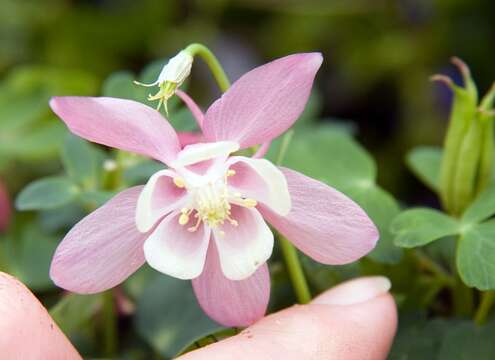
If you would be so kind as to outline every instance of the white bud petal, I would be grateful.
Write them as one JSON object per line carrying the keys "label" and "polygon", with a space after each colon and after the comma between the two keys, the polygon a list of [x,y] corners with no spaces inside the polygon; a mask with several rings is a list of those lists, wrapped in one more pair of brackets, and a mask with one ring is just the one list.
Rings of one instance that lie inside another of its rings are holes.
{"label": "white bud petal", "polygon": [[161,84],[167,82],[171,82],[177,84],[179,87],[190,74],[193,61],[193,57],[188,53],[184,51],[180,51],[177,55],[170,59],[168,63],[164,66],[160,74],[158,79],[158,83]]}

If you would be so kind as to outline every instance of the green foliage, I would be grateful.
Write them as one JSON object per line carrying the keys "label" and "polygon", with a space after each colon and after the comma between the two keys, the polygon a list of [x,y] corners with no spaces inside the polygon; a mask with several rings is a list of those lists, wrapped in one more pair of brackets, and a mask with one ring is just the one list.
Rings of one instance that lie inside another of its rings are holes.
{"label": "green foliage", "polygon": [[479,222],[484,220],[495,214],[495,184],[493,184],[480,194],[479,194],[475,201],[466,209],[462,216],[462,222],[465,224],[470,224]]}
{"label": "green foliage", "polygon": [[51,96],[57,94],[87,95],[96,92],[97,82],[93,76],[80,71],[65,70],[39,66],[26,66],[14,69],[0,84],[0,170],[4,169],[15,160],[29,162],[49,159],[55,156],[66,132],[64,125],[53,116],[48,106],[48,101]]}
{"label": "green foliage", "polygon": [[48,177],[32,182],[21,192],[16,200],[16,207],[20,210],[43,210],[56,208],[68,204],[77,197],[80,191],[77,185],[67,178],[65,177]]}
{"label": "green foliage", "polygon": [[456,235],[459,231],[459,223],[454,219],[436,210],[428,208],[415,208],[403,212],[395,218],[391,224],[390,229],[395,236],[395,244],[402,247],[409,248],[425,245],[433,241],[449,235]]}
{"label": "green foliage", "polygon": [[135,324],[138,332],[158,353],[167,358],[174,357],[188,347],[197,340],[223,329],[223,328],[208,318],[200,308],[194,295],[190,282],[176,279],[159,274],[144,291],[137,304],[137,310]]}
{"label": "green foliage", "polygon": [[4,236],[0,236],[0,270],[11,274],[19,279],[34,291],[43,291],[51,289],[54,287],[52,282],[49,278],[49,267],[52,256],[57,244],[56,237],[43,231],[35,224],[26,222],[27,219],[16,219],[16,223],[12,226],[12,230]]}
{"label": "green foliage", "polygon": [[410,151],[407,155],[406,162],[412,172],[426,185],[432,190],[437,193],[439,193],[440,171],[442,152],[441,148],[426,146],[419,146]]}
{"label": "green foliage", "polygon": [[[336,188],[357,202],[368,214],[380,230],[380,239],[377,246],[369,255],[373,260],[386,263],[397,263],[400,259],[402,251],[392,243],[393,238],[389,231],[389,224],[391,220],[400,210],[396,200],[376,183],[376,164],[368,153],[342,128],[324,125],[316,127],[308,127],[296,131],[284,158],[283,165],[305,174]],[[280,143],[275,143],[267,155],[271,160],[275,161]]]}
{"label": "green foliage", "polygon": [[495,253],[495,222],[489,219],[495,212],[495,183],[482,192],[466,210],[459,221],[437,210],[426,208],[418,208],[406,210],[399,214],[392,222],[390,228],[395,237],[394,241],[396,245],[407,248],[412,248],[424,245],[448,236],[456,236],[457,239],[448,239],[448,241],[457,241],[455,260],[456,266],[461,278],[466,285],[483,290],[495,289],[495,267],[493,260]]}
{"label": "green foliage", "polygon": [[98,186],[97,182],[101,173],[102,165],[102,161],[104,156],[95,146],[91,145],[86,141],[78,137],[70,135],[66,140],[62,150],[61,157],[65,170],[69,176],[74,182],[80,184],[85,189],[94,189]]}
{"label": "green foliage", "polygon": [[103,303],[103,294],[85,295],[81,295],[72,293],[64,296],[55,306],[50,309],[50,314],[62,331],[69,336],[74,333],[77,332],[80,327],[90,322],[97,312],[99,310],[101,310]]}
{"label": "green foliage", "polygon": [[458,270],[462,279],[468,286],[475,287],[481,290],[495,289],[495,263],[493,260],[495,256],[495,221],[489,221],[487,222],[467,227],[464,231],[459,239],[456,262]]}

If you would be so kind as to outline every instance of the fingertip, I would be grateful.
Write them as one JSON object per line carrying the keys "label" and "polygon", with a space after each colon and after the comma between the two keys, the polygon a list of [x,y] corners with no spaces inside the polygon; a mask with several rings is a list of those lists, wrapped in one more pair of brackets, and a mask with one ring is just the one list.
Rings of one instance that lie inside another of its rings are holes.
{"label": "fingertip", "polygon": [[[238,360],[283,358],[287,360],[306,359],[322,360],[327,359],[355,360],[368,359],[385,359],[390,349],[397,327],[397,312],[394,299],[387,291],[390,286],[388,279],[375,277],[357,279],[334,288],[323,294],[310,305],[297,305],[266,317],[236,336],[185,355],[182,360],[209,359],[221,360],[234,358]],[[351,298],[346,300],[346,294]]]}
{"label": "fingertip", "polygon": [[0,354],[4,357],[10,359],[35,359],[39,358],[66,359],[81,359],[79,354],[51,318],[46,310],[25,285],[15,278],[5,273],[0,272],[0,335]]}

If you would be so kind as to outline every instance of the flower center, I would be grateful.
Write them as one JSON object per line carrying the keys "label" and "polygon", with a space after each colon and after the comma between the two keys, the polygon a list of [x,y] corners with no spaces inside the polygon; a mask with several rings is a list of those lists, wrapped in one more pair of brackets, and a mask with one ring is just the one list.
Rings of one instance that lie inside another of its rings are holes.
{"label": "flower center", "polygon": [[188,228],[188,231],[195,232],[203,222],[213,229],[223,224],[227,221],[234,226],[238,226],[238,222],[231,217],[231,204],[235,204],[241,206],[251,208],[257,205],[256,200],[244,197],[241,193],[232,191],[228,186],[228,178],[235,175],[235,171],[230,169],[223,176],[215,180],[211,180],[200,186],[189,186],[183,178],[179,177],[174,178],[174,184],[180,188],[186,188],[188,192],[191,196],[191,200],[188,206],[181,209],[181,214],[179,218],[179,224],[183,226],[189,223],[191,216],[197,219],[194,226]]}

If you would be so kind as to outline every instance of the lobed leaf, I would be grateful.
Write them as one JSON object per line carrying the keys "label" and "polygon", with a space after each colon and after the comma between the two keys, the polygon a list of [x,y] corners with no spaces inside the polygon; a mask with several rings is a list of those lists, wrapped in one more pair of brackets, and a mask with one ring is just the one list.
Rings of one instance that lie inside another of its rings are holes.
{"label": "lobed leaf", "polygon": [[390,230],[395,236],[395,244],[402,247],[409,248],[421,246],[443,237],[456,234],[461,230],[459,224],[456,220],[441,212],[430,208],[415,208],[400,213],[392,222],[390,226]]}
{"label": "lobed leaf", "polygon": [[442,149],[437,147],[425,146],[419,146],[409,152],[406,157],[406,163],[412,172],[427,186],[436,193],[439,193],[440,189],[440,170],[442,154]]}

